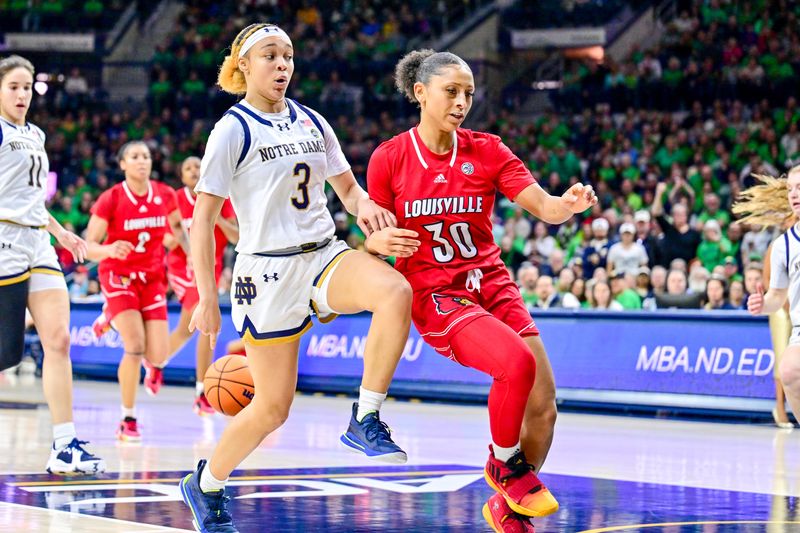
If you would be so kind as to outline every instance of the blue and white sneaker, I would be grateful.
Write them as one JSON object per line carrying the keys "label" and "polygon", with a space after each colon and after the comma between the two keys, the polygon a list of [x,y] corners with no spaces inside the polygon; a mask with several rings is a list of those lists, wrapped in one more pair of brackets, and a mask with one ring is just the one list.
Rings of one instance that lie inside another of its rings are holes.
{"label": "blue and white sneaker", "polygon": [[180,489],[183,500],[192,511],[193,525],[196,531],[203,533],[240,533],[233,525],[232,518],[227,509],[227,504],[230,498],[224,494],[224,489],[210,492],[203,492],[200,487],[200,479],[202,471],[207,464],[207,460],[200,460],[197,467],[196,471],[184,477],[180,483]]}
{"label": "blue and white sneaker", "polygon": [[340,438],[341,443],[350,451],[361,453],[374,460],[389,463],[402,464],[407,462],[407,454],[391,439],[391,431],[386,423],[380,420],[378,412],[372,412],[365,415],[361,422],[358,422],[356,416],[359,403],[355,402],[352,407],[352,415],[348,429]]}
{"label": "blue and white sneaker", "polygon": [[101,473],[106,470],[106,465],[104,460],[89,453],[83,446],[89,442],[83,441],[74,438],[71,442],[66,445],[59,448],[52,447],[50,457],[47,463],[46,469],[48,473],[60,475],[81,475],[79,474],[92,475]]}

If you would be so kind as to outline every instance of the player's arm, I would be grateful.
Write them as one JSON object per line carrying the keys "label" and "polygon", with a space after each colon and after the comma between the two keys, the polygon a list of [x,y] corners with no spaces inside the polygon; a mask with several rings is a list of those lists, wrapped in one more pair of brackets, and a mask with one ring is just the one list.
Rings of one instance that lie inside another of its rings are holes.
{"label": "player's arm", "polygon": [[216,338],[219,332],[221,319],[219,310],[218,293],[215,276],[215,246],[214,231],[216,220],[222,208],[224,198],[199,191],[193,213],[190,236],[191,258],[193,265],[199,296],[199,303],[193,314],[189,327],[190,332],[196,328],[210,337],[210,343],[213,350],[216,343]]}
{"label": "player's arm", "polygon": [[395,227],[397,223],[395,216],[389,211],[379,206],[369,198],[369,194],[357,183],[351,168],[342,173],[328,178],[329,182],[348,213],[356,217],[358,225],[367,237],[373,232],[388,227]]}
{"label": "player's arm", "polygon": [[783,258],[785,253],[785,246],[776,246],[776,242],[771,243],[766,255],[764,268],[766,281],[771,285],[768,291],[764,293],[763,281],[758,284],[755,293],[749,295],[747,302],[748,311],[754,315],[769,315],[779,310],[787,300],[789,281],[786,262]]}
{"label": "player's arm", "polygon": [[168,220],[174,237],[177,242],[177,245],[182,248],[188,258],[191,255],[188,235],[182,225],[182,218],[179,210],[175,208],[168,216]]}
{"label": "player's arm", "polygon": [[52,215],[48,213],[49,219],[46,229],[59,243],[64,248],[71,252],[76,262],[82,263],[87,257],[87,244],[84,240],[74,233],[65,229]]}
{"label": "player's arm", "polygon": [[561,224],[577,213],[581,213],[598,202],[591,185],[575,184],[561,196],[552,196],[543,189],[536,183],[532,183],[520,192],[513,200],[524,209],[544,222],[551,224]]}
{"label": "player's arm", "polygon": [[124,240],[119,240],[107,245],[100,244],[105,236],[108,228],[108,222],[104,219],[96,215],[92,215],[89,221],[86,232],[86,240],[88,249],[87,258],[96,261],[101,261],[108,258],[121,259],[125,259],[134,248],[133,244]]}
{"label": "player's arm", "polygon": [[234,218],[230,219],[218,216],[216,221],[216,225],[222,231],[226,238],[231,244],[236,245],[239,240],[239,230],[238,221]]}

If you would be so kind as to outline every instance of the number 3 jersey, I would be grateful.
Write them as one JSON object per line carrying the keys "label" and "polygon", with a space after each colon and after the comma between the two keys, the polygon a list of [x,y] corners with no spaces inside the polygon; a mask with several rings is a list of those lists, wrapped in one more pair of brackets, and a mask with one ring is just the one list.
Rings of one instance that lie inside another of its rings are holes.
{"label": "number 3 jersey", "polygon": [[416,291],[437,287],[442,288],[465,282],[467,271],[489,267],[504,268],[492,231],[495,197],[498,190],[512,201],[523,189],[536,182],[525,165],[494,135],[462,129],[454,133],[454,147],[447,154],[435,154],[425,146],[416,130],[412,129],[380,145],[371,158],[368,169],[368,193],[376,203],[396,214],[399,227],[416,231],[422,244],[417,252],[409,258],[398,258],[396,268],[403,273]]}
{"label": "number 3 jersey", "polygon": [[207,143],[201,166],[201,178],[195,190],[231,200],[240,226],[240,239],[235,250],[249,254],[278,250],[322,240],[334,234],[334,224],[328,209],[324,186],[328,178],[343,173],[350,168],[331,127],[320,115],[287,98],[287,107],[282,113],[264,113],[244,100],[234,105],[216,124]]}
{"label": "number 3 jersey", "polygon": [[164,183],[150,180],[146,194],[141,196],[135,195],[124,181],[102,193],[92,208],[91,213],[108,222],[107,237],[103,244],[111,244],[122,239],[133,244],[134,248],[124,260],[110,258],[103,260],[101,266],[116,273],[147,272],[163,272],[165,268],[165,249],[163,245],[163,237],[170,229],[168,217],[177,207],[175,191]]}
{"label": "number 3 jersey", "polygon": [[45,206],[49,163],[45,150],[45,134],[39,127],[29,123],[24,126],[17,125],[0,118],[0,221],[8,221],[19,225],[37,227],[46,226],[49,220],[49,216]]}

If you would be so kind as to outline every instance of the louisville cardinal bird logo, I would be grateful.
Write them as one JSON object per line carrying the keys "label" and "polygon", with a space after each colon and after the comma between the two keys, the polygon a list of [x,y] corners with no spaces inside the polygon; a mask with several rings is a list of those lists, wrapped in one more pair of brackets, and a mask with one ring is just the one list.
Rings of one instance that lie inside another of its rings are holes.
{"label": "louisville cardinal bird logo", "polygon": [[445,315],[457,310],[461,307],[469,306],[474,304],[466,298],[437,294],[433,294],[432,297],[436,306],[437,313],[441,315]]}

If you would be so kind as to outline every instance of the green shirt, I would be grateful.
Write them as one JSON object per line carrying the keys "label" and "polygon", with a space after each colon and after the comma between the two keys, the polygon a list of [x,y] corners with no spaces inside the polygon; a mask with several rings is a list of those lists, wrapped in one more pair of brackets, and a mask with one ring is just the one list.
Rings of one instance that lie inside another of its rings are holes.
{"label": "green shirt", "polygon": [[713,242],[703,239],[698,247],[697,256],[703,266],[711,273],[716,266],[724,264],[724,258],[730,254],[730,245],[727,239],[723,238],[718,242]]}
{"label": "green shirt", "polygon": [[625,310],[634,310],[642,308],[641,297],[634,290],[630,289],[625,289],[624,291],[615,297],[615,300],[620,303]]}

